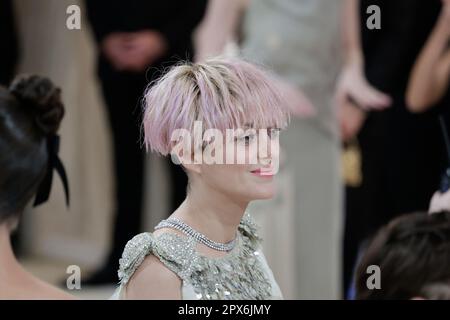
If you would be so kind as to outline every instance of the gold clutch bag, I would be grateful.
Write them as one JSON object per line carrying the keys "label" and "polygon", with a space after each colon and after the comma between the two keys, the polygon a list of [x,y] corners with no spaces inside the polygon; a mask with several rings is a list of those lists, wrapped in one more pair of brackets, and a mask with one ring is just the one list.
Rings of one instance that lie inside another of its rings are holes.
{"label": "gold clutch bag", "polygon": [[343,147],[342,154],[342,169],[343,179],[346,186],[353,187],[358,187],[361,185],[362,181],[361,156],[360,148],[357,140],[355,139],[348,143]]}

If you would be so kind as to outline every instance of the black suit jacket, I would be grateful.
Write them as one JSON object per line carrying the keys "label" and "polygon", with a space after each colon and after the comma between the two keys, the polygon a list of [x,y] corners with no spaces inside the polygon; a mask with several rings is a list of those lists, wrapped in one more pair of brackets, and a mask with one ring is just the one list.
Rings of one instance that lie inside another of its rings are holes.
{"label": "black suit jacket", "polygon": [[16,30],[15,25],[13,8],[12,4],[12,0],[0,0],[0,38],[2,43],[2,47],[0,51],[0,84],[4,85],[8,85],[14,74],[19,54]]}

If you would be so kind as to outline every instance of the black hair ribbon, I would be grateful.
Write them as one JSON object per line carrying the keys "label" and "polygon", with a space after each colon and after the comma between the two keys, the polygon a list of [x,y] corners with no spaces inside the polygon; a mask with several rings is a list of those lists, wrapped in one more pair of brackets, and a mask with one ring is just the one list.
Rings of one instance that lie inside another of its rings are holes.
{"label": "black hair ribbon", "polygon": [[52,185],[53,177],[54,168],[61,178],[66,198],[66,205],[69,206],[70,202],[70,197],[68,180],[66,172],[64,167],[58,155],[59,151],[60,142],[60,138],[57,134],[52,134],[47,137],[47,142],[48,162],[46,174],[38,189],[34,203],[34,207],[38,206],[48,201],[50,194]]}

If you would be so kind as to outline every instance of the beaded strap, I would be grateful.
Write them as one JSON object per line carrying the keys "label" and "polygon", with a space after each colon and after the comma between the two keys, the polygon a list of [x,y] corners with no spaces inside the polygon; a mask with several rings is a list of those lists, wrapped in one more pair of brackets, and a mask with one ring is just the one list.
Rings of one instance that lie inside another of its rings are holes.
{"label": "beaded strap", "polygon": [[155,230],[166,228],[172,228],[180,231],[196,240],[196,241],[205,245],[215,250],[225,252],[229,252],[235,247],[236,243],[236,238],[229,242],[225,243],[214,242],[208,238],[203,234],[195,230],[191,227],[182,221],[175,218],[165,220],[161,221],[155,228]]}

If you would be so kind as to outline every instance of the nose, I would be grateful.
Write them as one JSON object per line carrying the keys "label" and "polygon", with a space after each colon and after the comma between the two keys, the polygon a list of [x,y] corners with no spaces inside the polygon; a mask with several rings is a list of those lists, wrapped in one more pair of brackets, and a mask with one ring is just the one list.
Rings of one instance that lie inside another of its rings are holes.
{"label": "nose", "polygon": [[274,136],[270,133],[268,129],[259,131],[259,139],[258,158],[261,163],[267,163],[268,161],[272,162],[276,161],[276,159],[279,155],[279,140],[278,135]]}
{"label": "nose", "polygon": [[277,139],[270,139],[268,142],[267,155],[269,159],[273,162],[277,160],[279,158],[280,148],[279,140]]}
{"label": "nose", "polygon": [[279,140],[278,136],[273,137],[269,135],[263,138],[269,138],[263,142],[266,146],[265,150],[259,150],[263,152],[258,153],[259,159],[259,164],[272,172],[276,174],[279,169],[279,159],[280,147]]}

